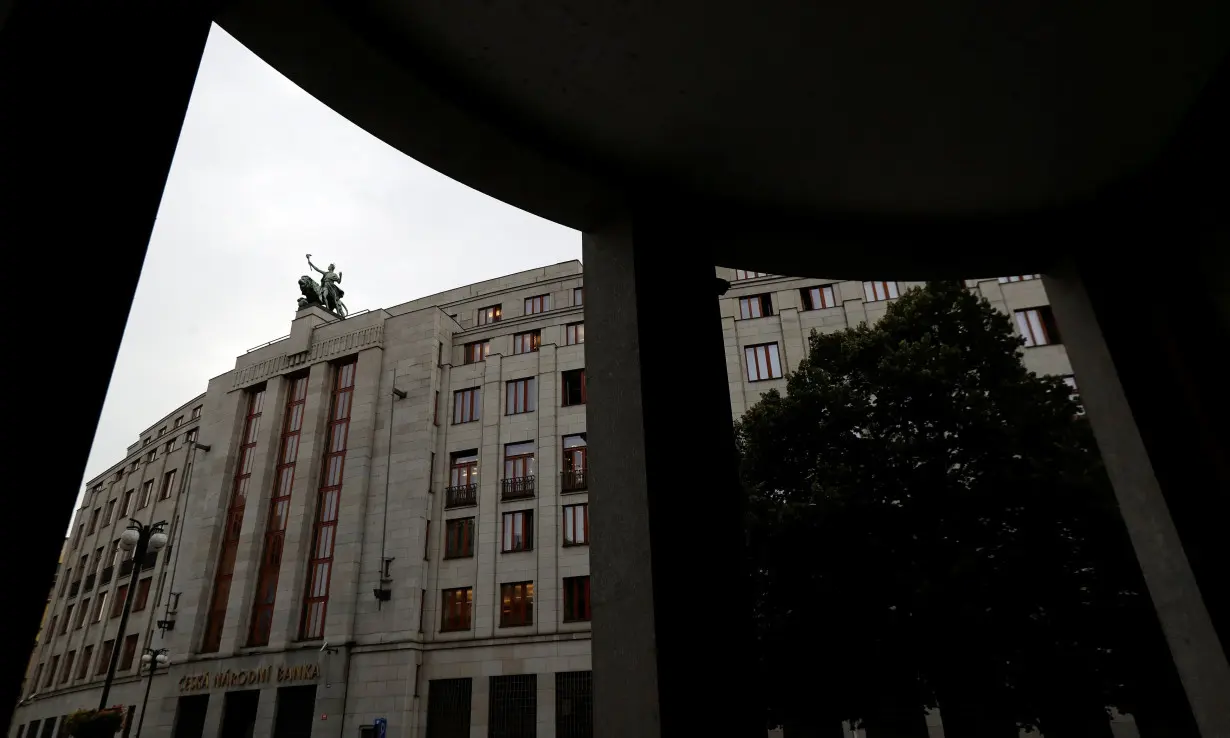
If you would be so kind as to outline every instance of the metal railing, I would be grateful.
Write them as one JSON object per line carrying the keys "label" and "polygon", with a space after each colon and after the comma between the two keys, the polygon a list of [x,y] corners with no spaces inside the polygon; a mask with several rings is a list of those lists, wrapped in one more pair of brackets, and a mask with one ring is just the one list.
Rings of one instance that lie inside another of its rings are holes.
{"label": "metal railing", "polygon": [[561,491],[565,493],[583,491],[587,490],[587,471],[583,469],[567,470],[561,472]]}
{"label": "metal railing", "polygon": [[530,498],[534,496],[535,492],[535,475],[530,475],[526,476],[501,479],[501,500],[512,500]]}
{"label": "metal railing", "polygon": [[468,485],[462,485],[445,487],[445,509],[460,507],[471,506],[477,505],[477,484],[470,484]]}

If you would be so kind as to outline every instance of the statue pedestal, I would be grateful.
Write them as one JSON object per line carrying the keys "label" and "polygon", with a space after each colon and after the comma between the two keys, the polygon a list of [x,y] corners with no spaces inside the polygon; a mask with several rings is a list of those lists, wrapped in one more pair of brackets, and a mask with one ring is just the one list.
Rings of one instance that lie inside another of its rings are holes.
{"label": "statue pedestal", "polygon": [[286,351],[289,356],[308,350],[311,345],[313,331],[317,326],[340,320],[337,316],[317,305],[311,305],[297,311],[292,323],[290,337],[287,342]]}

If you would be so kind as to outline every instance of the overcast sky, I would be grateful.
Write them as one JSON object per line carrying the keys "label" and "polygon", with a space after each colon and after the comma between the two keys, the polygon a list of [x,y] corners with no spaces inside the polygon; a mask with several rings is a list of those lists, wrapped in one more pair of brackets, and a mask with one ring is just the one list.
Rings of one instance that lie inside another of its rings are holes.
{"label": "overcast sky", "polygon": [[502,203],[439,174],[369,135],[288,81],[215,25],[204,55],[84,475],[83,483],[119,461],[141,431],[206,388],[207,379],[232,369],[237,354],[287,333],[296,308],[298,277],[307,272],[305,253],[320,267],[334,261],[344,276],[345,301],[351,312],[394,305],[435,292],[524,269],[580,258],[580,234]]}

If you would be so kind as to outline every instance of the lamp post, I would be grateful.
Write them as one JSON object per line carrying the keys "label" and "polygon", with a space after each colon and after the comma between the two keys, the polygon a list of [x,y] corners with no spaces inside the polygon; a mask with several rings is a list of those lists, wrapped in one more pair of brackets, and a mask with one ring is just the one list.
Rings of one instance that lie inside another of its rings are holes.
{"label": "lamp post", "polygon": [[166,521],[146,525],[137,521],[130,521],[129,525],[120,538],[120,547],[126,551],[134,551],[132,572],[115,642],[110,657],[107,675],[102,690],[98,709],[105,709],[120,657],[131,607],[134,600],[143,561],[147,552],[157,552],[167,545],[168,537],[163,531]]}
{"label": "lamp post", "polygon": [[141,731],[147,708],[154,675],[158,667],[166,667],[169,663],[166,648],[157,649],[146,648],[141,658],[141,665],[148,667],[147,687],[142,705],[141,714],[137,726],[135,738],[140,738]]}

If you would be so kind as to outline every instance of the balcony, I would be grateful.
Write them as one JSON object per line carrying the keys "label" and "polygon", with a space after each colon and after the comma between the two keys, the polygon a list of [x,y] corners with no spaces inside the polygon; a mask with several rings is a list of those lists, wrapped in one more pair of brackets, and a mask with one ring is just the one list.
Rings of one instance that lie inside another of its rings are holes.
{"label": "balcony", "polygon": [[114,573],[114,566],[108,566],[101,570],[99,581],[99,586],[109,584]]}
{"label": "balcony", "polygon": [[141,567],[142,571],[148,570],[153,568],[156,566],[158,554],[157,551],[148,551],[143,558]]}
{"label": "balcony", "polygon": [[587,490],[587,471],[583,469],[567,470],[561,472],[561,493],[567,493],[585,491]]}
{"label": "balcony", "polygon": [[129,559],[121,562],[118,576],[123,577],[131,574],[134,564],[134,559]]}
{"label": "balcony", "polygon": [[501,479],[501,499],[505,501],[530,498],[534,497],[535,491],[535,475],[529,475],[527,476]]}
{"label": "balcony", "polygon": [[446,487],[445,508],[447,509],[461,507],[473,506],[477,504],[477,484],[470,484],[468,485],[462,485]]}
{"label": "balcony", "polygon": [[68,597],[76,597],[80,589],[81,580],[77,580],[70,583],[68,593]]}
{"label": "balcony", "polygon": [[91,574],[85,577],[82,592],[87,593],[93,590],[97,576],[96,574]]}

